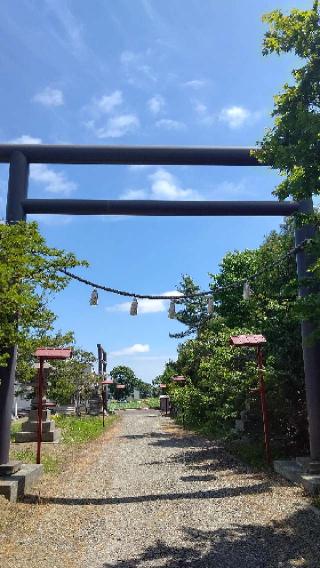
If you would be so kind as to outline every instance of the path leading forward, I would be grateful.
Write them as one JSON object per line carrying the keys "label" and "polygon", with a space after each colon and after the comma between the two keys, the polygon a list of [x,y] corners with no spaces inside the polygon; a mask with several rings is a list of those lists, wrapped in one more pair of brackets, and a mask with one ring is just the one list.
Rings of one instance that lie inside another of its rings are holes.
{"label": "path leading forward", "polygon": [[290,485],[274,481],[241,467],[213,443],[184,433],[175,427],[168,418],[161,418],[156,411],[126,411],[109,441],[97,445],[85,463],[78,463],[75,455],[74,469],[46,490],[40,505],[33,505],[33,513],[26,524],[26,533],[22,536],[13,535],[5,544],[6,564],[0,564],[6,568],[63,567],[92,568],[141,567],[250,568],[320,567],[320,516],[310,509],[300,490]]}

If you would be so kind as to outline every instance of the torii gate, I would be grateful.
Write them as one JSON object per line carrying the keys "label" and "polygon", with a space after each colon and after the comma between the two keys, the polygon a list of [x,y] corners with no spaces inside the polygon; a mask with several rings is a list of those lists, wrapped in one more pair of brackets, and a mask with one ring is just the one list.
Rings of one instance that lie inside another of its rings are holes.
{"label": "torii gate", "polygon": [[[4,144],[0,146],[0,163],[10,163],[8,186],[6,221],[11,223],[26,219],[27,213],[50,214],[97,215],[188,216],[288,216],[297,213],[313,213],[312,198],[302,201],[165,201],[143,200],[99,200],[77,199],[28,199],[29,163],[74,164],[175,165],[212,166],[256,166],[261,165],[251,152],[255,148],[245,147],[223,147],[115,146],[57,145]],[[310,444],[310,455],[312,460],[320,463],[320,341],[309,344],[308,339],[315,329],[311,321],[302,321],[301,325]],[[11,346],[8,365],[0,368],[0,466],[9,462],[11,412],[14,394],[14,383],[17,353],[16,346]],[[300,282],[299,294],[302,298],[308,295],[309,290],[305,283],[312,260],[301,247],[296,254],[298,278]],[[314,228],[308,224],[300,228],[296,227],[295,233],[296,247],[314,234]]]}

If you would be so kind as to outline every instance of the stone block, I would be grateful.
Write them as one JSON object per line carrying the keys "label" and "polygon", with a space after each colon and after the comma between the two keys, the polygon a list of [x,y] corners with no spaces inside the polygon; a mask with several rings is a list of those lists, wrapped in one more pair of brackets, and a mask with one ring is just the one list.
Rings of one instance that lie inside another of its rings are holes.
{"label": "stone block", "polygon": [[23,464],[19,471],[10,475],[0,475],[0,495],[2,495],[11,502],[15,502],[18,500],[23,498],[24,496],[40,478],[43,472],[43,468],[42,464]]}
{"label": "stone block", "polygon": [[[33,421],[28,421],[22,424],[22,431],[25,432],[37,432],[38,428],[38,423]],[[55,423],[52,421],[45,421],[43,422],[42,423],[42,433],[53,431],[55,428]]]}
{"label": "stone block", "polygon": [[302,468],[305,473],[318,474],[320,474],[320,462],[314,460],[309,457],[298,457],[297,456],[296,461]]}
{"label": "stone block", "polygon": [[22,463],[21,461],[11,461],[5,464],[0,464],[0,476],[10,475],[14,473],[15,473],[21,469]]}
{"label": "stone block", "polygon": [[306,458],[297,458],[299,459],[283,460],[278,460],[274,461],[274,470],[285,478],[294,483],[301,486],[305,489],[308,494],[312,495],[316,495],[320,493],[320,475],[315,473],[306,474],[304,470],[306,466]]}
{"label": "stone block", "polygon": [[[37,422],[38,418],[38,411],[36,410],[30,410],[28,419],[33,422]],[[43,410],[42,413],[42,420],[45,421],[50,420],[51,418],[51,411],[49,410]]]}
{"label": "stone block", "polygon": [[[33,442],[37,442],[37,431],[29,432],[22,431],[15,434],[15,443]],[[61,429],[54,429],[54,430],[42,433],[42,442],[59,442],[61,435]]]}

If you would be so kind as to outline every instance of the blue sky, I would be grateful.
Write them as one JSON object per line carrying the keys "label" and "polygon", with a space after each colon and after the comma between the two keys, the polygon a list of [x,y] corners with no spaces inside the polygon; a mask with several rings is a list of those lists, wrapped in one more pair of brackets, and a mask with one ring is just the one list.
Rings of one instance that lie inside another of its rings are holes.
{"label": "blue sky", "polygon": [[[1,7],[0,94],[1,110],[0,137],[2,141],[44,143],[176,145],[255,145],[270,122],[273,97],[289,77],[295,61],[289,56],[261,57],[261,46],[264,30],[260,15],[273,9],[310,8],[312,1],[259,0],[120,0],[4,0]],[[39,218],[40,228],[50,245],[73,251],[90,262],[90,269],[78,271],[90,279],[109,286],[140,292],[160,294],[174,290],[183,273],[190,274],[206,290],[208,286],[208,272],[215,272],[226,251],[258,246],[271,228],[277,228],[281,220],[276,218],[126,218],[48,216]],[[269,199],[278,177],[266,168],[85,166],[58,166],[36,165],[31,168],[30,197],[148,198],[153,199]],[[126,364],[132,367],[140,378],[150,381],[161,372],[165,361],[175,357],[177,343],[168,337],[169,331],[179,331],[181,326],[167,317],[167,303],[140,303],[138,317],[130,317],[122,299],[101,293],[98,307],[89,307],[90,289],[72,282],[67,289],[53,300],[52,307],[58,316],[57,329],[75,331],[78,344],[95,352],[97,343],[102,343],[108,353],[109,370],[116,364]],[[6,191],[7,166],[0,166],[0,206],[3,217]]]}

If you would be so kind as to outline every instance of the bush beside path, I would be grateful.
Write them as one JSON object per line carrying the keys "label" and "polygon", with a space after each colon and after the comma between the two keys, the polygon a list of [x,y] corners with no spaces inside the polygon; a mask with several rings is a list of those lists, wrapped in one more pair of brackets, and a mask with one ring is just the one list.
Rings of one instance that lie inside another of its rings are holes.
{"label": "bush beside path", "polygon": [[154,410],[127,410],[111,429],[73,456],[73,460],[62,473],[42,483],[40,490],[35,490],[24,503],[13,505],[0,501],[1,534],[0,547],[0,565],[9,568],[33,568],[48,564],[55,568],[76,566],[81,568],[152,567],[166,567],[263,568],[293,567],[318,568],[320,564],[320,548],[319,541],[320,517],[300,489],[277,478],[254,472],[231,457],[216,443],[183,430]]}

